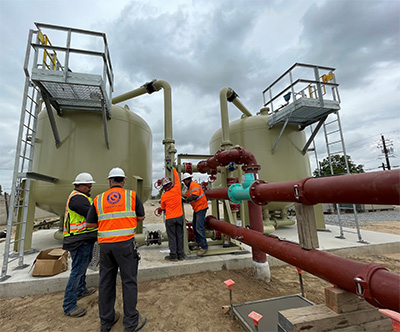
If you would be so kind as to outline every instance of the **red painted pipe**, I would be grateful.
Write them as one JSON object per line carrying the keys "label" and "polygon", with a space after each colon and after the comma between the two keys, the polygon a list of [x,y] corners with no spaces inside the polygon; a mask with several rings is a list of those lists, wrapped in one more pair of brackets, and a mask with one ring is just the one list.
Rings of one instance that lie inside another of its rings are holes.
{"label": "red painted pipe", "polygon": [[[306,178],[296,181],[272,183],[265,183],[260,180],[256,180],[250,187],[250,196],[253,202],[259,205],[266,205],[269,201],[286,202],[297,202],[309,205],[321,203],[340,203],[363,204],[375,204],[400,205],[400,170],[391,170],[385,171],[318,178]],[[228,199],[228,188],[207,190],[206,195],[211,199]]]}
{"label": "red painted pipe", "polygon": [[[263,225],[262,210],[261,206],[259,206],[250,201],[248,202],[249,216],[249,223],[250,229],[251,229],[262,234],[263,234],[264,230]],[[258,249],[253,247],[252,251],[252,255],[253,261],[255,261],[261,263],[265,263],[267,260],[266,253]]]}
{"label": "red painted pipe", "polygon": [[218,189],[214,189],[206,190],[205,192],[207,199],[218,199],[229,200],[228,192],[228,188],[216,188]]}
{"label": "red painted pipe", "polygon": [[213,157],[211,157],[204,161],[200,161],[197,165],[197,170],[201,173],[207,173],[216,174],[218,166],[225,166],[232,162],[239,164],[244,164],[243,169],[247,172],[252,173],[256,173],[260,169],[260,165],[258,165],[256,160],[253,154],[247,151],[241,147],[236,147],[229,150],[221,150],[217,151]]}
{"label": "red painted pipe", "polygon": [[250,193],[253,202],[262,205],[269,201],[299,202],[305,204],[311,205],[319,203],[341,203],[364,204],[392,204],[396,205],[400,204],[400,170],[385,171],[327,177],[319,178],[307,178],[297,181],[274,183],[268,184],[257,181],[251,186]]}
{"label": "red painted pipe", "polygon": [[[400,275],[393,273],[382,267],[376,264],[366,264],[340,257],[321,251],[315,249],[307,250],[301,248],[298,244],[278,239],[277,237],[265,235],[257,231],[249,229],[238,227],[223,221],[218,220],[212,216],[206,217],[206,227],[228,235],[238,240],[288,263],[323,279],[345,290],[356,294],[363,297],[374,306],[394,310],[400,313]],[[357,284],[355,279],[359,280]]]}

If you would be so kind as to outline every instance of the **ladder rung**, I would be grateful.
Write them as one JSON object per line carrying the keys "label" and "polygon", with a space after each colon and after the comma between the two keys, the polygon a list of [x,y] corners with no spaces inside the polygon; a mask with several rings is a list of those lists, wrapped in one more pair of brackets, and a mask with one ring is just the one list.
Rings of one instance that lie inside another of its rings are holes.
{"label": "ladder rung", "polygon": [[23,221],[21,222],[17,222],[13,223],[13,226],[15,226],[21,225],[27,222],[25,221],[26,222]]}
{"label": "ladder rung", "polygon": [[21,155],[20,154],[20,158],[27,160],[33,161],[32,160],[32,159],[28,157]]}
{"label": "ladder rung", "polygon": [[20,257],[17,256],[15,257],[9,258],[8,263],[10,263],[18,259]]}
{"label": "ladder rung", "polygon": [[334,130],[336,131],[327,132],[327,135],[330,135],[341,131],[339,130]]}
{"label": "ladder rung", "polygon": [[24,111],[29,114],[29,115],[35,119],[37,118],[37,116],[29,110],[27,109]]}
{"label": "ladder rung", "polygon": [[25,239],[24,236],[23,238],[17,239],[16,238],[13,242],[13,244],[18,243]]}
{"label": "ladder rung", "polygon": [[33,103],[37,105],[39,104],[33,99],[34,98],[29,95],[26,96],[33,102],[31,103]]}
{"label": "ladder rung", "polygon": [[344,153],[344,151],[340,150],[338,151],[329,153],[329,155],[336,155],[342,153]]}
{"label": "ladder rung", "polygon": [[30,127],[26,124],[24,122],[23,126],[26,128],[27,128],[28,131],[34,132],[34,129]]}
{"label": "ladder rung", "polygon": [[325,125],[328,125],[333,123],[338,122],[337,118],[336,120],[328,121],[330,122],[325,122]]}
{"label": "ladder rung", "polygon": [[25,144],[29,144],[27,145],[33,146],[33,145],[30,140],[21,139],[21,141]]}
{"label": "ladder rung", "polygon": [[341,140],[339,140],[332,142],[328,143],[328,145],[331,145],[336,144],[341,142]]}
{"label": "ladder rung", "polygon": [[14,205],[14,208],[20,208],[27,207],[27,205]]}

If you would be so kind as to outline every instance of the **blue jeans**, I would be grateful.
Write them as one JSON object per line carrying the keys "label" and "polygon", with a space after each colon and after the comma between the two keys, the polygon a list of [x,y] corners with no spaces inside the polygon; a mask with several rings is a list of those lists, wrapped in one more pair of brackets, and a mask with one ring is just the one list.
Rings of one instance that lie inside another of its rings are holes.
{"label": "blue jeans", "polygon": [[70,251],[72,262],[71,272],[65,291],[63,306],[64,314],[69,314],[77,308],[77,298],[81,295],[87,291],[86,284],[86,272],[89,264],[92,258],[94,243],[86,243],[81,245],[77,250]]}
{"label": "blue jeans", "polygon": [[207,209],[204,209],[197,212],[194,212],[193,217],[193,221],[192,221],[194,233],[195,233],[195,239],[202,249],[207,249],[208,247],[207,240],[206,240],[204,224],[205,222],[205,217]]}

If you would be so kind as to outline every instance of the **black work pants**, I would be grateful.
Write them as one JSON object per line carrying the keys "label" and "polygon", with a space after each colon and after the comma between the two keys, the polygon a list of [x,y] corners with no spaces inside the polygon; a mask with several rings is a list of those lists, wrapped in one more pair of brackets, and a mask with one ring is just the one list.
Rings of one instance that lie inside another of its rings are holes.
{"label": "black work pants", "polygon": [[170,257],[175,258],[184,257],[183,242],[184,242],[183,235],[183,226],[184,220],[183,215],[180,217],[167,219],[165,223],[166,227],[166,230],[168,238],[168,243],[170,251]]}
{"label": "black work pants", "polygon": [[138,324],[139,313],[136,308],[137,302],[137,284],[138,262],[139,260],[137,251],[134,248],[134,239],[126,241],[111,243],[100,243],[100,268],[99,291],[98,301],[99,309],[99,315],[101,322],[101,328],[106,329],[111,326],[115,316],[116,282],[117,274],[119,267],[122,284],[124,317],[123,322],[126,331],[134,331]]}

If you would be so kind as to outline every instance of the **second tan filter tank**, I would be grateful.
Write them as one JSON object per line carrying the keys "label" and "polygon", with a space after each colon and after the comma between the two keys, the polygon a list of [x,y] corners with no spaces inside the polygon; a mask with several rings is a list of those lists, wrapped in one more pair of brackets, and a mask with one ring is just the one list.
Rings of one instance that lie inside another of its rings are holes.
{"label": "second tan filter tank", "polygon": [[[288,125],[279,141],[275,151],[272,154],[272,149],[282,128],[282,125],[276,125],[270,129],[268,123],[268,115],[261,113],[260,115],[247,117],[234,121],[229,124],[229,137],[233,145],[239,145],[254,155],[257,161],[261,166],[259,173],[259,179],[264,180],[270,183],[275,182],[282,182],[295,180],[310,176],[310,167],[308,155],[303,155],[301,151],[306,142],[306,137],[304,131],[299,131],[298,126]],[[221,149],[222,135],[222,130],[218,129],[213,135],[210,141],[210,155]],[[271,202],[263,208],[264,213],[278,210],[284,212],[291,203],[281,202]],[[213,185],[214,188],[221,184],[217,180]]]}
{"label": "second tan filter tank", "polygon": [[38,120],[36,147],[33,167],[33,171],[56,178],[58,182],[54,183],[34,181],[32,191],[34,199],[39,207],[60,216],[64,215],[66,199],[73,188],[72,183],[78,173],[89,172],[96,182],[92,188],[92,197],[108,189],[107,177],[110,170],[115,167],[120,167],[125,171],[127,178],[125,189],[135,189],[143,202],[147,200],[151,193],[152,171],[152,133],[147,123],[140,117],[128,109],[113,105],[111,111],[111,119],[107,120],[108,133],[110,145],[108,150],[105,140],[102,117],[101,113],[87,110],[67,110],[59,117],[53,110],[61,142],[57,148],[46,110],[40,112]]}

